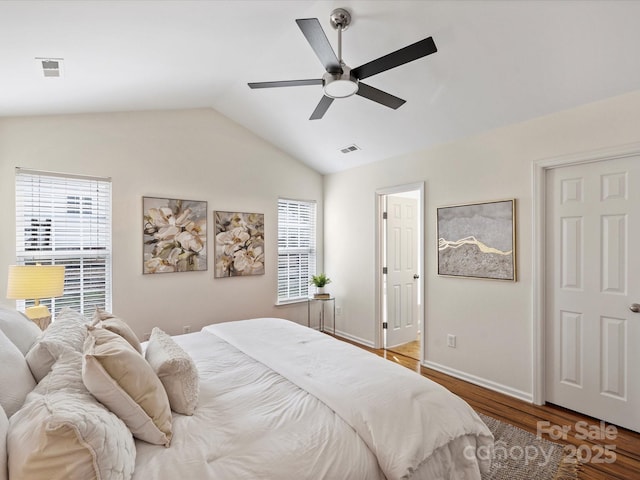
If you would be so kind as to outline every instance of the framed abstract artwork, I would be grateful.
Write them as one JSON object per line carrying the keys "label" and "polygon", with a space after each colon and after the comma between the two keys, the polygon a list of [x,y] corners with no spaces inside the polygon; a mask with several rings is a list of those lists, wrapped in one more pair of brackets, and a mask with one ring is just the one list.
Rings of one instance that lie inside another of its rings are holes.
{"label": "framed abstract artwork", "polygon": [[264,214],[221,211],[214,211],[215,229],[215,278],[240,276],[261,275],[265,273],[264,264]]}
{"label": "framed abstract artwork", "polygon": [[437,208],[438,262],[438,274],[445,276],[492,279],[512,281],[516,281],[515,226],[515,199],[443,207]]}
{"label": "framed abstract artwork", "polygon": [[207,270],[207,201],[202,201],[149,197],[143,197],[143,273],[148,274],[199,271]]}

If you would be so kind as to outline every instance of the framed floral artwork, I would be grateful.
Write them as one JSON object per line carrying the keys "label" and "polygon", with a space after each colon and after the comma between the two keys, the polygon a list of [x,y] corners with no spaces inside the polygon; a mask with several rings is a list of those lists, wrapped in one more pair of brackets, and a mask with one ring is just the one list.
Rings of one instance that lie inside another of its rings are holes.
{"label": "framed floral artwork", "polygon": [[207,270],[207,202],[203,201],[149,197],[143,197],[143,274],[150,274],[195,271],[202,271]]}
{"label": "framed floral artwork", "polygon": [[437,208],[438,258],[438,275],[448,276],[516,281],[515,226],[515,199],[443,207]]}
{"label": "framed floral artwork", "polygon": [[214,211],[215,227],[215,277],[219,278],[239,276],[260,275],[264,274],[264,214],[220,211]]}

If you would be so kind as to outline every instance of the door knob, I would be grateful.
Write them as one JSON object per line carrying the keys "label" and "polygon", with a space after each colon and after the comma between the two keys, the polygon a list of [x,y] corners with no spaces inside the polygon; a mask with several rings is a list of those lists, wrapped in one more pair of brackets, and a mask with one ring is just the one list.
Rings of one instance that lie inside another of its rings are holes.
{"label": "door knob", "polygon": [[[419,279],[419,275],[418,274],[414,274],[413,277],[415,279]],[[640,309],[640,306],[639,307]]]}
{"label": "door knob", "polygon": [[636,303],[632,303],[629,308],[632,312],[636,313],[640,312],[640,304]]}

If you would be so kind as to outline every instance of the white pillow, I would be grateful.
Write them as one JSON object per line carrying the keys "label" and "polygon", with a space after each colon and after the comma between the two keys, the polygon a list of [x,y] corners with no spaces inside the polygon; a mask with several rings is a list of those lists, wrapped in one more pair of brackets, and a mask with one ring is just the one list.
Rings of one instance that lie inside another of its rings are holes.
{"label": "white pillow", "polygon": [[135,350],[142,354],[142,350],[140,342],[137,336],[125,321],[97,307],[92,319],[92,325],[104,328],[123,337]]}
{"label": "white pillow", "polygon": [[130,480],[135,467],[135,444],[131,433],[120,419],[97,401],[84,387],[81,377],[82,356],[79,352],[68,351],[61,355],[51,371],[28,397],[24,407],[11,417],[7,441],[9,456],[9,469],[12,478],[35,480],[61,479],[70,480],[103,479]]}
{"label": "white pillow", "polygon": [[85,344],[82,368],[83,382],[91,393],[102,403],[124,421],[135,437],[153,444],[169,446],[172,434],[172,417],[168,398],[163,386],[144,357],[133,348],[128,342],[118,335],[107,330],[90,326]]}
{"label": "white pillow", "polygon": [[7,465],[7,446],[6,442],[7,438],[7,434],[9,422],[4,409],[0,408],[0,480],[7,480],[8,476]]}
{"label": "white pillow", "polygon": [[36,384],[27,364],[25,358],[18,348],[4,333],[0,332],[0,404],[3,408],[7,416],[10,417],[22,406],[28,393],[32,391]]}
{"label": "white pillow", "polygon": [[31,348],[26,355],[26,359],[29,366],[34,377],[38,382],[46,376],[57,359],[67,348],[81,353],[86,335],[86,329],[87,319],[79,313],[65,307],[56,317],[56,320],[44,331],[42,335]]}
{"label": "white pillow", "polygon": [[20,312],[0,306],[0,330],[16,345],[23,355],[25,355],[42,332],[39,327]]}
{"label": "white pillow", "polygon": [[145,357],[162,383],[166,391],[171,408],[175,412],[192,416],[198,401],[199,392],[198,371],[191,357],[166,333],[156,327],[152,331],[146,350]]}

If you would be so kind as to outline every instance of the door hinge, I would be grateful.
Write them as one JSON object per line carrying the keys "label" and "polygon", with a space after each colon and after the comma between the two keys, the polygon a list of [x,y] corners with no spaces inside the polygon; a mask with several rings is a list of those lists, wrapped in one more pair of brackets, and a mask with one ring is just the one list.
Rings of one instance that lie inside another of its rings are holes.
{"label": "door hinge", "polygon": [[386,274],[388,274],[388,267],[383,267],[382,270],[383,275]]}
{"label": "door hinge", "polygon": [[382,213],[382,217],[385,221],[388,218],[387,213],[388,212],[384,212]]}
{"label": "door hinge", "polygon": [[387,322],[383,322],[383,329],[387,329],[388,328],[388,324]]}

